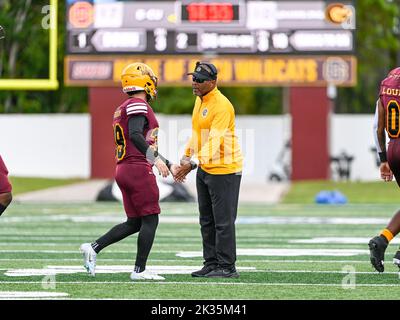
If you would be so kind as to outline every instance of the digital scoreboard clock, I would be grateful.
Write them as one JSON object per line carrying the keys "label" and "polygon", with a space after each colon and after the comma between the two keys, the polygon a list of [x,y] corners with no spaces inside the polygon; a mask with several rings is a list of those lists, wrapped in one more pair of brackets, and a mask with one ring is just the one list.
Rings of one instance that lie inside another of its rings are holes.
{"label": "digital scoreboard clock", "polygon": [[235,5],[229,2],[223,2],[219,3],[215,2],[210,3],[198,2],[191,2],[193,3],[182,5],[181,8],[181,20],[195,23],[198,22],[217,22],[224,23],[231,22],[239,20],[239,12],[240,8],[239,4]]}

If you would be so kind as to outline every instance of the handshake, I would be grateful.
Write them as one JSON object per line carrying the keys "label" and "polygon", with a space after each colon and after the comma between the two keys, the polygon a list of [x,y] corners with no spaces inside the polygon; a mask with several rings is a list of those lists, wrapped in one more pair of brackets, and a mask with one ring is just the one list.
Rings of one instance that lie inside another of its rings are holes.
{"label": "handshake", "polygon": [[175,164],[171,164],[168,169],[168,167],[159,157],[155,159],[154,165],[155,165],[158,170],[159,174],[164,178],[168,176],[171,171],[171,173],[175,182],[181,183],[185,182],[186,176],[190,171],[195,169],[197,168],[197,164],[195,162],[191,161],[189,157],[183,156],[181,160],[180,161],[180,165]]}

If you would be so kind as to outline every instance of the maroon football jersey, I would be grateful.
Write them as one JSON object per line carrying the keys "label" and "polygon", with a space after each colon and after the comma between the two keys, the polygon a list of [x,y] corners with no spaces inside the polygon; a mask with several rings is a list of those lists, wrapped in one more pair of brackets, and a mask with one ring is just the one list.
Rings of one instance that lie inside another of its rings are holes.
{"label": "maroon football jersey", "polygon": [[8,171],[6,166],[3,161],[1,155],[0,157],[0,193],[8,193],[12,191],[12,187],[8,179]]}
{"label": "maroon football jersey", "polygon": [[396,68],[389,72],[388,76],[381,82],[379,97],[382,104],[385,109],[386,119],[385,118],[386,125],[386,129],[390,138],[395,139],[399,137],[400,133],[400,67]]}
{"label": "maroon football jersey", "polygon": [[125,162],[128,163],[148,163],[145,156],[141,153],[129,139],[129,128],[128,124],[129,118],[140,115],[144,115],[147,119],[148,123],[144,130],[143,135],[146,140],[153,149],[158,150],[158,129],[159,125],[151,106],[144,100],[137,98],[130,98],[117,108],[114,114],[113,121],[114,138],[116,146],[116,150],[115,155],[117,163]]}

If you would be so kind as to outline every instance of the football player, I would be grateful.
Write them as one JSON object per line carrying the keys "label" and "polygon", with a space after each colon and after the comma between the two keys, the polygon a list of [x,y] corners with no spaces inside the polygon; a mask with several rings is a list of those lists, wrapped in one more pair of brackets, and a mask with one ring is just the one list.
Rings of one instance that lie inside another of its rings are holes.
{"label": "football player", "polygon": [[116,108],[113,118],[113,127],[114,133],[116,166],[115,179],[122,193],[124,207],[127,217],[126,221],[115,226],[105,234],[92,243],[83,243],[80,248],[84,258],[84,265],[90,275],[95,276],[96,255],[104,248],[133,234],[138,232],[136,260],[134,270],[130,276],[132,280],[150,279],[155,280],[164,280],[164,278],[154,273],[149,272],[146,268],[146,262],[152,246],[158,224],[160,211],[159,202],[159,192],[155,176],[152,170],[153,165],[157,168],[160,175],[167,177],[170,172],[174,173],[179,166],[172,164],[158,152],[158,129],[159,125],[153,110],[148,102],[156,97],[157,91],[157,78],[150,67],[142,63],[134,63],[127,66],[122,72],[121,79],[123,91],[130,97],[123,104]]}
{"label": "football player", "polygon": [[1,156],[0,157],[0,216],[1,216],[11,202],[12,200],[12,188],[11,184],[8,179],[8,171]]}
{"label": "football player", "polygon": [[[381,83],[379,95],[376,105],[374,124],[374,137],[375,143],[380,159],[380,174],[382,179],[386,182],[392,181],[393,175],[399,187],[400,185],[400,121],[399,117],[400,111],[400,67],[391,70],[385,79]],[[388,224],[385,229],[382,230],[380,234],[369,241],[370,257],[371,263],[376,270],[380,272],[384,272],[384,257],[385,251],[389,243],[400,231],[400,211],[397,211]],[[392,262],[400,268],[400,250],[396,252]],[[386,151],[386,140],[385,129],[390,139],[388,146]]]}

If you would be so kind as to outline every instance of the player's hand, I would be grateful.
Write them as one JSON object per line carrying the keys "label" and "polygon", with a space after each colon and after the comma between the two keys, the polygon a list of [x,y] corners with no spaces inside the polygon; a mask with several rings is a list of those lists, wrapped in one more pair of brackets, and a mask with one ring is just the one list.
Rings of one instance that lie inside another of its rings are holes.
{"label": "player's hand", "polygon": [[180,166],[176,164],[172,164],[170,167],[170,170],[174,178],[175,182],[181,183],[185,181],[185,178],[181,179],[176,179],[176,175],[177,175],[179,171],[180,173],[181,166]]}
{"label": "player's hand", "polygon": [[186,162],[188,163],[181,165],[174,176],[175,181],[180,182],[184,182],[187,174],[191,171],[191,166],[190,162]]}
{"label": "player's hand", "polygon": [[170,172],[171,172],[174,177],[180,168],[180,166],[176,164],[172,164],[170,167]]}
{"label": "player's hand", "polygon": [[165,163],[159,158],[157,158],[154,164],[158,170],[159,174],[162,175],[163,178],[166,178],[169,174],[169,170]]}
{"label": "player's hand", "polygon": [[381,178],[386,182],[392,181],[393,177],[393,174],[389,166],[388,162],[382,162],[380,165],[380,170]]}

